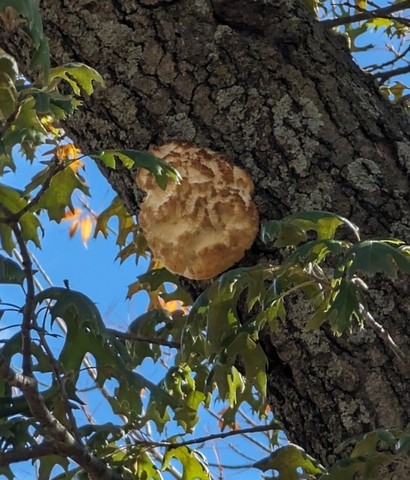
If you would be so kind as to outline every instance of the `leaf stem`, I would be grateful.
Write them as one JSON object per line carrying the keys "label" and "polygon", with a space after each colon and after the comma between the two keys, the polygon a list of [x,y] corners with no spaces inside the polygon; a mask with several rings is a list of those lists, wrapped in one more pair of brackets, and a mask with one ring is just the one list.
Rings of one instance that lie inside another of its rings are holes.
{"label": "leaf stem", "polygon": [[400,360],[404,363],[408,363],[409,359],[395,342],[389,333],[381,324],[377,322],[364,305],[359,305],[365,320],[367,323],[373,330],[379,338],[381,338],[385,345],[390,348],[397,357]]}

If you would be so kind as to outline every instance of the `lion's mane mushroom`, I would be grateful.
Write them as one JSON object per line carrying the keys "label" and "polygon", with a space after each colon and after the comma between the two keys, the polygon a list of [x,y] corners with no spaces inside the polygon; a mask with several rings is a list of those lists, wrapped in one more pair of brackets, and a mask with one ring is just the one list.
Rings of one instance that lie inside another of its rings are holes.
{"label": "lion's mane mushroom", "polygon": [[180,183],[169,182],[165,191],[161,190],[152,174],[143,169],[138,172],[136,180],[139,187],[147,194],[141,205],[139,223],[154,255],[171,271],[191,279],[200,280],[213,278],[230,267],[242,258],[246,249],[250,248],[258,232],[258,211],[251,197],[253,190],[253,182],[246,172],[232,163],[227,157],[206,148],[199,148],[190,143],[178,141],[170,141],[160,146],[152,146],[149,151],[154,155],[165,160],[181,173],[182,179]]}

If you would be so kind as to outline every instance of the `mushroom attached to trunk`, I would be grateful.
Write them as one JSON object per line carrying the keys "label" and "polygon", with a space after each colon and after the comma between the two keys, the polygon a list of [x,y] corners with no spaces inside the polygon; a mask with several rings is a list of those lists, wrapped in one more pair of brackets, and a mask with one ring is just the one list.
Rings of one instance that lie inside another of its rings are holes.
{"label": "mushroom attached to trunk", "polygon": [[255,204],[251,198],[254,186],[250,177],[243,169],[234,165],[228,157],[206,148],[201,148],[183,141],[170,141],[160,146],[151,146],[150,153],[166,161],[179,172],[182,178],[180,183],[169,182],[165,191],[158,186],[153,175],[144,168],[138,172],[136,179],[138,186],[147,193],[141,206],[139,222],[154,256],[163,263],[168,270],[191,279],[198,280],[210,279],[225,271],[241,259],[254,242],[259,226],[258,212]]}

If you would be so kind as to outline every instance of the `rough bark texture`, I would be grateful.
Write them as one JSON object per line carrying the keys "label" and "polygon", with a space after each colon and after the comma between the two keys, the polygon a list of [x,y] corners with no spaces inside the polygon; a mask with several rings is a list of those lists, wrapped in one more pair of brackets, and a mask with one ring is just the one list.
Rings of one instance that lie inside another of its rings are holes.
{"label": "rough bark texture", "polygon": [[[330,210],[347,217],[360,226],[363,236],[379,237],[394,236],[410,241],[409,173],[410,167],[410,128],[408,115],[382,98],[372,78],[361,71],[351,58],[343,38],[326,30],[310,16],[302,1],[293,0],[121,0],[40,0],[55,63],[81,61],[97,69],[105,78],[108,87],[91,98],[69,126],[70,132],[84,151],[117,147],[144,148],[176,137],[225,153],[251,174],[256,186],[255,200],[262,220],[279,218],[291,212],[312,209]],[[290,439],[326,464],[333,461],[334,448],[345,438],[379,427],[402,427],[409,421],[410,401],[408,372],[373,332],[367,329],[347,337],[336,338],[324,330],[308,334],[302,329],[307,311],[295,305],[288,322],[272,335],[266,333],[262,341],[270,360],[268,389],[274,410],[283,421]],[[374,289],[373,311],[405,352],[409,347],[409,315],[408,284],[400,278],[394,285],[378,282],[379,290]],[[129,173],[120,170],[105,173],[131,212],[137,212],[140,196]],[[270,256],[257,241],[245,260],[250,264]]]}

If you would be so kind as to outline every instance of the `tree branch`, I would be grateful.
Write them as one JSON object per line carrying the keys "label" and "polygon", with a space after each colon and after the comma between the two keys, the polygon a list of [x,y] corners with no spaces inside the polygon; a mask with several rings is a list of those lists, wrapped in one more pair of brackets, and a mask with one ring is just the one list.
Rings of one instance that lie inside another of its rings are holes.
{"label": "tree branch", "polygon": [[410,8],[410,0],[405,0],[405,1],[382,8],[377,9],[369,11],[363,11],[359,14],[332,19],[328,20],[324,20],[319,22],[327,28],[331,28],[368,19],[377,18],[388,18],[394,20],[400,21],[400,19],[388,16],[391,14],[405,9]]}
{"label": "tree branch", "polygon": [[0,353],[0,375],[6,382],[22,391],[30,408],[32,414],[52,439],[57,453],[64,456],[68,456],[87,472],[91,480],[123,480],[122,476],[114,472],[100,459],[91,454],[85,447],[76,440],[73,436],[55,417],[47,407],[42,396],[37,387],[37,380],[32,377],[17,373],[9,366],[4,357]]}
{"label": "tree branch", "polygon": [[23,374],[26,376],[32,376],[31,342],[31,329],[35,314],[35,297],[34,276],[31,259],[26,243],[23,239],[21,229],[17,223],[12,223],[10,226],[12,229],[19,247],[22,259],[22,263],[26,279],[27,289],[25,303],[23,310],[22,333],[22,357]]}
{"label": "tree branch", "polygon": [[20,462],[24,461],[37,459],[46,456],[51,455],[58,454],[55,447],[55,443],[50,441],[46,441],[40,444],[24,448],[25,447],[18,447],[8,451],[4,452],[0,452],[0,467],[8,466],[11,464]]}

